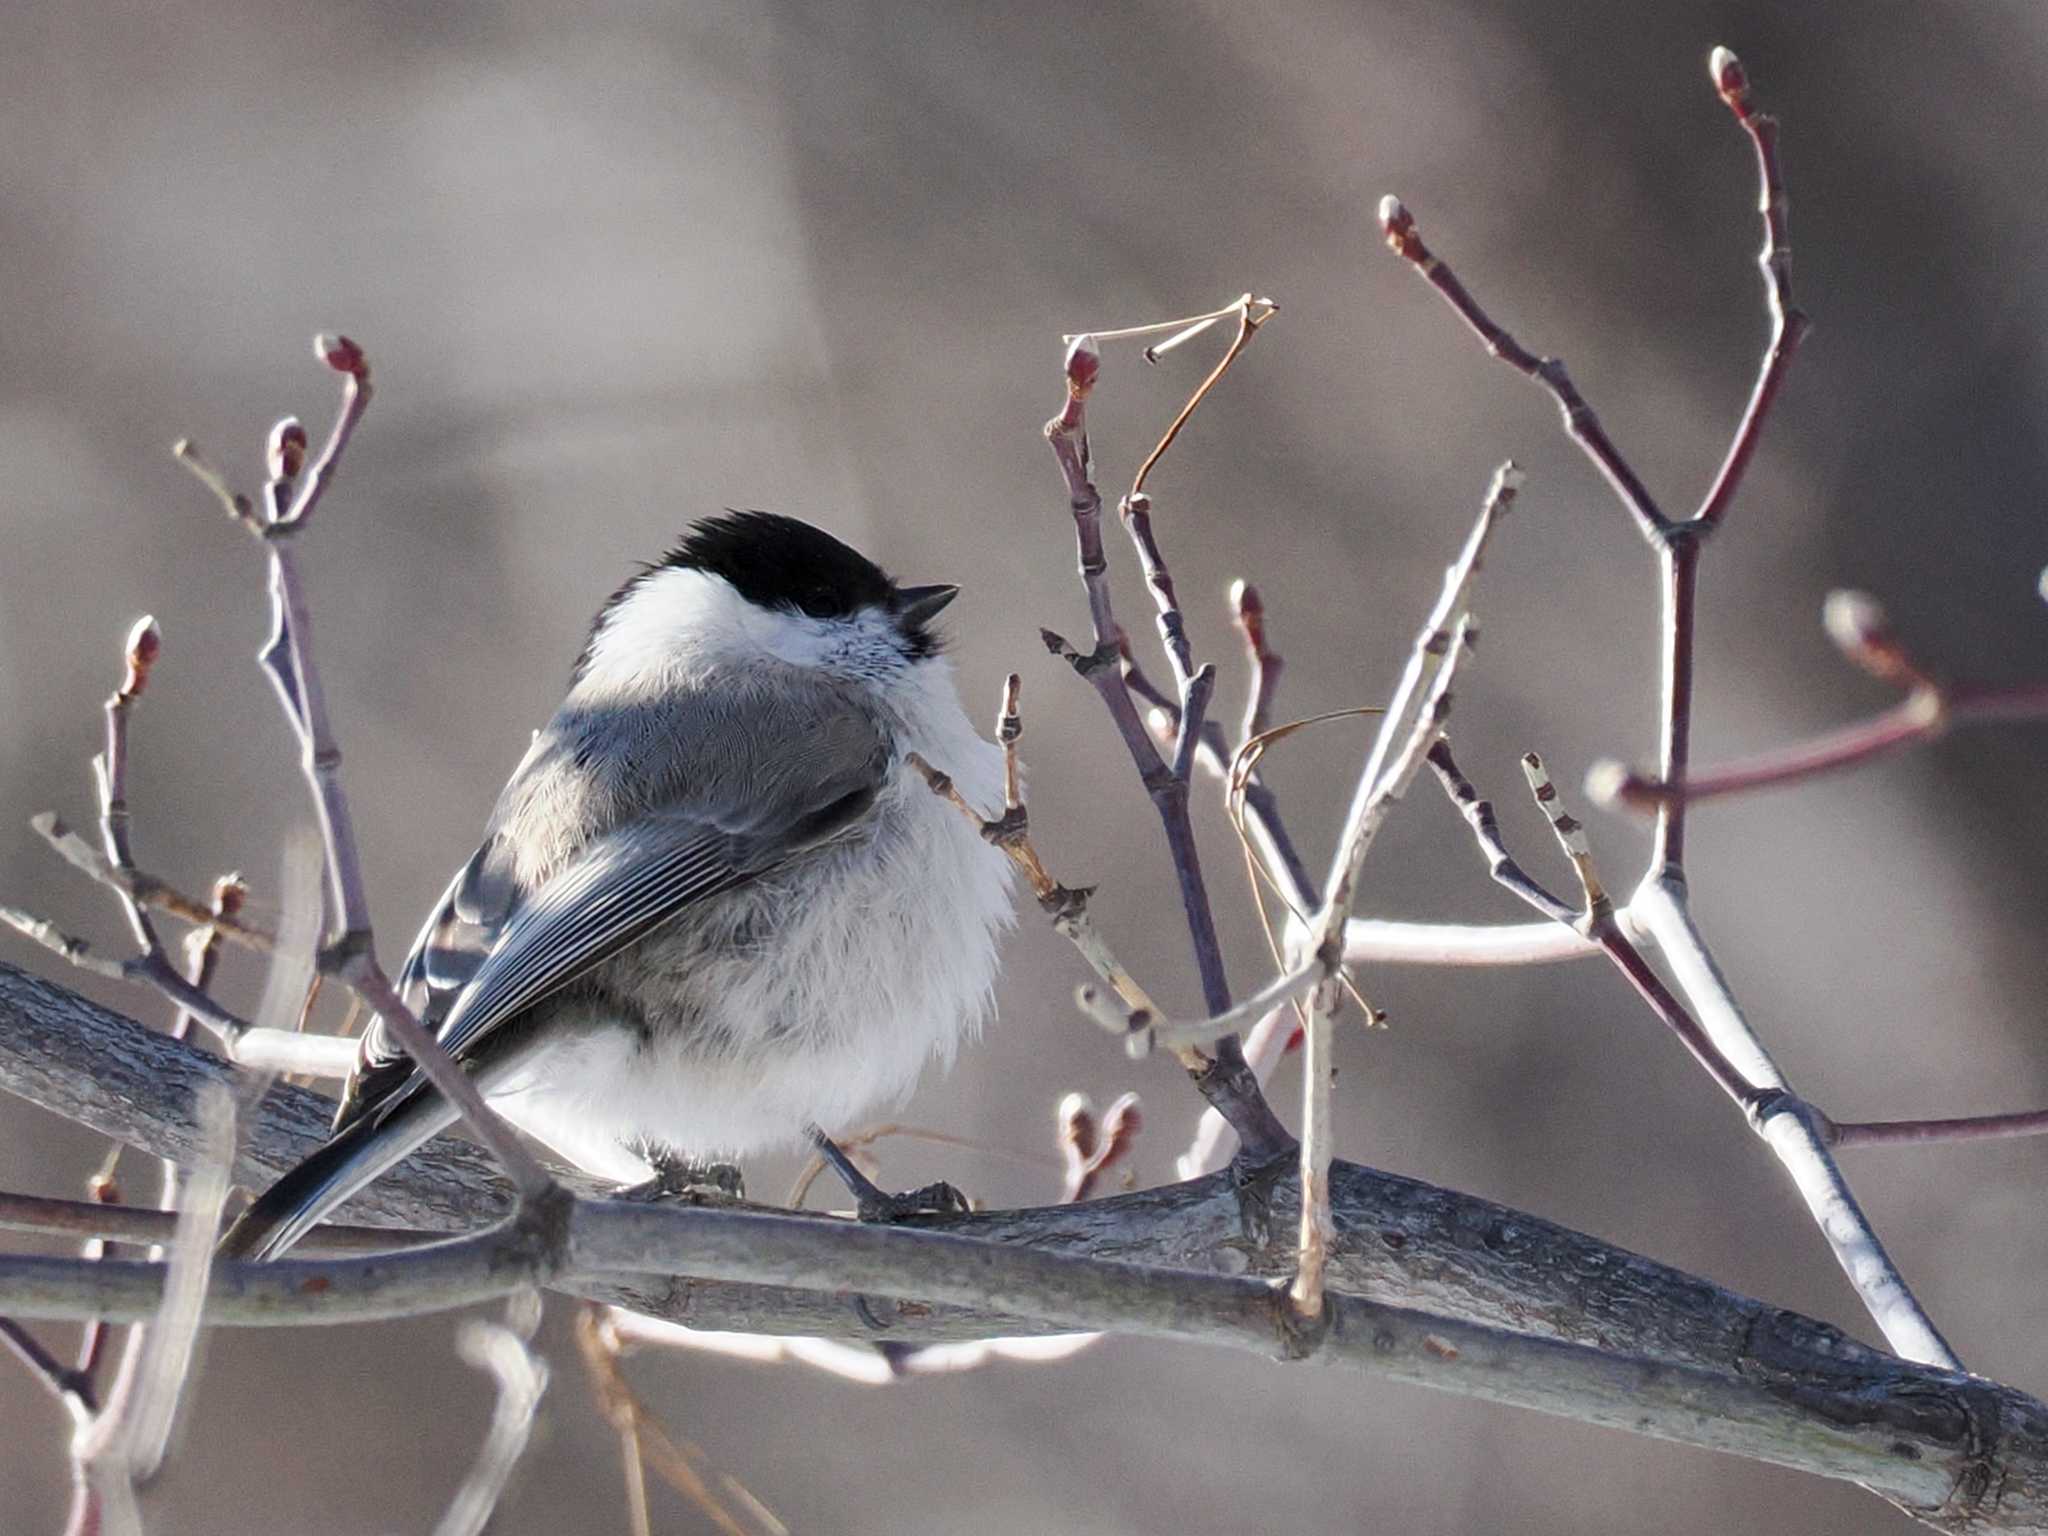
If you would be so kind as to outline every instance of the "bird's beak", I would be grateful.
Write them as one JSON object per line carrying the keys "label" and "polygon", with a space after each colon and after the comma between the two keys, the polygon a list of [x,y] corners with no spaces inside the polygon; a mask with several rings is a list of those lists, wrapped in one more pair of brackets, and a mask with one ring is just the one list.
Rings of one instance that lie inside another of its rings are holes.
{"label": "bird's beak", "polygon": [[906,627],[914,627],[928,622],[943,610],[958,594],[960,587],[950,584],[930,585],[898,588],[893,601],[893,611],[899,623]]}

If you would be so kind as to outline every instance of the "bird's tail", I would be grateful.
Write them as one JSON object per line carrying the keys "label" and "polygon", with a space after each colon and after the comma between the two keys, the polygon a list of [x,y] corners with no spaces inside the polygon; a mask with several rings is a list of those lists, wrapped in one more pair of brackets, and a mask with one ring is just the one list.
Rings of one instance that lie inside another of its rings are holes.
{"label": "bird's tail", "polygon": [[440,1094],[427,1090],[415,1092],[383,1113],[358,1119],[282,1177],[244,1211],[219,1240],[217,1255],[232,1259],[270,1260],[281,1256],[330,1211],[455,1121],[457,1113]]}

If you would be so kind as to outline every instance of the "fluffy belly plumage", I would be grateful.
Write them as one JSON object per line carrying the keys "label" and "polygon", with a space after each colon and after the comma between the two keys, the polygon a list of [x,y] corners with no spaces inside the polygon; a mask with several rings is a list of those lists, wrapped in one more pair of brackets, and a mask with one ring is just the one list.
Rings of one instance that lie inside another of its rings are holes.
{"label": "fluffy belly plumage", "polygon": [[929,1060],[947,1061],[988,1015],[997,935],[1011,916],[1008,870],[1003,856],[919,786],[891,785],[869,834],[714,901],[643,941],[549,1003],[546,1025],[531,1032],[547,1042],[485,1083],[491,1100],[515,1125],[597,1176],[631,1184],[649,1176],[646,1148],[663,1147],[691,1160],[730,1159],[798,1143],[810,1124],[837,1131],[906,1096]]}

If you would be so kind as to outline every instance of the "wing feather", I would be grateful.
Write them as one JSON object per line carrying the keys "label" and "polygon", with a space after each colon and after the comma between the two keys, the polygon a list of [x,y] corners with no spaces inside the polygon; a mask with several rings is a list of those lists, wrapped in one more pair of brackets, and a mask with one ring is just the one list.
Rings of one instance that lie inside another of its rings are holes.
{"label": "wing feather", "polygon": [[[504,807],[516,804],[522,775],[554,759],[543,734],[502,797],[492,833],[457,875],[423,928],[400,976],[401,992],[454,1056],[468,1059],[504,1023],[698,902],[764,874],[844,829],[869,808],[886,775],[891,755],[881,733],[864,714],[835,709],[816,721],[785,760],[752,765],[740,761],[718,794],[690,782],[671,802],[627,818],[596,836],[535,890],[519,892]],[[427,1086],[378,1020],[365,1035],[361,1061],[337,1117],[337,1130],[367,1114],[384,1114]],[[727,741],[760,739],[751,733],[726,733]]]}

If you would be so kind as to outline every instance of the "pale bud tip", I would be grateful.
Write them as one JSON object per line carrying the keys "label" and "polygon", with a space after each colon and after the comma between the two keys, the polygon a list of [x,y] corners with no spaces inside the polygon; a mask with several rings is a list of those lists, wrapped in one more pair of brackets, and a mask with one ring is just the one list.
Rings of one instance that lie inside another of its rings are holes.
{"label": "pale bud tip", "polygon": [[1629,770],[1623,763],[1610,759],[1596,761],[1589,769],[1584,779],[1584,790],[1590,800],[1599,805],[1610,806],[1618,802],[1629,776]]}
{"label": "pale bud tip", "polygon": [[361,378],[368,374],[367,359],[361,347],[348,337],[336,334],[322,333],[314,338],[314,349],[317,356],[335,371]]}
{"label": "pale bud tip", "polygon": [[2044,601],[2048,601],[2048,568],[2044,568],[2037,582],[2037,588]]}
{"label": "pale bud tip", "polygon": [[1412,224],[1412,218],[1399,198],[1391,193],[1382,197],[1378,206],[1378,217],[1383,228],[1391,232],[1398,227]]}
{"label": "pale bud tip", "polygon": [[1724,46],[1717,46],[1712,50],[1709,60],[1709,73],[1718,93],[1733,106],[1738,106],[1748,94],[1749,84],[1743,65],[1735,53]]}
{"label": "pale bud tip", "polygon": [[1890,625],[1884,608],[1874,597],[1864,592],[1844,589],[1829,593],[1823,604],[1822,618],[1825,631],[1837,648],[1848,654],[1861,653],[1885,642],[1890,634]]}
{"label": "pale bud tip", "polygon": [[1094,385],[1100,373],[1101,359],[1100,348],[1091,334],[1082,334],[1074,338],[1067,351],[1064,368],[1069,390],[1075,398],[1085,398]]}
{"label": "pale bud tip", "polygon": [[126,643],[126,653],[132,660],[146,666],[155,659],[161,650],[162,636],[160,626],[152,615],[144,615],[136,620],[129,633]]}
{"label": "pale bud tip", "polygon": [[274,424],[265,450],[267,466],[272,479],[295,479],[302,470],[308,441],[306,432],[301,422],[296,417],[287,417]]}

